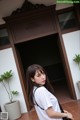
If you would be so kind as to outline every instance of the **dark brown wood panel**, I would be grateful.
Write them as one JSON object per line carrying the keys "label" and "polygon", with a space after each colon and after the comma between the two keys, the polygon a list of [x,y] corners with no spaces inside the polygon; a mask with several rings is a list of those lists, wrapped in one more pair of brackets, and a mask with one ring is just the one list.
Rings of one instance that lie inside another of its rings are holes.
{"label": "dark brown wood panel", "polygon": [[74,8],[76,13],[77,20],[79,24],[79,30],[80,28],[80,4],[74,4]]}
{"label": "dark brown wood panel", "polygon": [[17,43],[25,41],[30,40],[44,36],[52,34],[57,33],[57,31],[55,21],[54,11],[54,7],[53,6],[49,7],[51,6],[47,7],[46,7],[38,10],[37,8],[37,10],[33,12],[34,11],[27,12],[24,14],[17,16],[19,15],[15,16],[17,17],[13,16],[6,18],[7,24],[9,21],[9,24],[8,25],[11,31],[11,33],[14,37],[13,38],[14,43]]}

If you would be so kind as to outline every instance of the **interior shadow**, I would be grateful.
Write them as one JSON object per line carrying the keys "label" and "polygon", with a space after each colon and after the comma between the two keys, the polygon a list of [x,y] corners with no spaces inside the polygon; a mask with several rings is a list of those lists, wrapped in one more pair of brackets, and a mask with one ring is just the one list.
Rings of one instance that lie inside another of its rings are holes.
{"label": "interior shadow", "polygon": [[[59,99],[61,102],[65,102],[68,100],[70,100],[71,99],[69,93],[67,82],[64,70],[63,65],[61,58],[59,49],[58,44],[58,40],[59,38],[57,34],[53,35],[50,35],[36,39],[21,43],[16,44],[16,48],[18,49],[21,59],[23,67],[24,72],[26,75],[26,70],[29,65],[34,64],[39,64],[44,67],[48,75],[50,81],[55,91],[56,95]],[[65,101],[64,99],[65,99],[67,100]],[[63,92],[64,90],[64,94]]]}

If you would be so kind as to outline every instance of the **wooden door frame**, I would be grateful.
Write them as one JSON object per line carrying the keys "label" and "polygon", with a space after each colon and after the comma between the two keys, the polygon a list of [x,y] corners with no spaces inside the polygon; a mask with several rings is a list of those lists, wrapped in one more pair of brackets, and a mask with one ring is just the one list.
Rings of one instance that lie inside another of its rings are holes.
{"label": "wooden door frame", "polygon": [[[66,53],[63,41],[62,36],[60,33],[60,30],[58,35],[59,37],[58,42],[58,46],[60,54],[62,59],[62,63],[63,65],[66,78],[69,90],[70,94],[72,99],[76,99],[76,96],[73,83],[71,74],[69,65]],[[18,69],[19,77],[20,75],[20,80],[23,92],[26,104],[26,106],[29,112],[30,110],[27,97],[27,90],[26,92],[27,89],[25,81],[26,82],[25,74],[24,76],[24,71],[22,66],[22,62],[20,57],[19,52],[16,47],[15,45],[13,49],[14,49],[14,55],[16,58],[17,65]]]}
{"label": "wooden door frame", "polygon": [[55,17],[56,21],[56,25],[59,37],[58,42],[59,49],[61,57],[61,58],[63,65],[66,78],[69,90],[71,97],[71,98],[76,99],[76,95],[75,90],[73,83],[73,81],[71,73],[69,64],[66,52],[63,39],[62,36],[62,34],[59,23],[57,14],[55,11],[55,15],[56,19]]}
{"label": "wooden door frame", "polygon": [[[70,69],[67,57],[65,48],[62,36],[60,28],[58,23],[57,18],[56,18],[58,34],[59,38],[58,43],[60,53],[62,60],[63,65],[66,78],[69,90],[70,94],[72,99],[76,99],[76,96],[74,87],[72,78]],[[18,70],[19,75],[22,88],[23,92],[26,105],[26,106],[29,112],[29,109],[30,111],[27,97],[27,90],[26,92],[27,89],[25,81],[22,80],[25,80],[25,76],[23,70],[24,72],[22,65],[22,64],[19,53],[14,43],[12,49],[13,47],[13,50],[14,54],[16,62],[16,63]]]}
{"label": "wooden door frame", "polygon": [[[55,17],[56,21],[55,19],[56,23],[57,31],[59,38],[58,42],[60,54],[61,56],[64,69],[65,74],[69,89],[70,94],[73,99],[76,99],[76,96],[74,87],[72,78],[70,68],[68,61],[68,58],[67,57],[65,48],[62,36],[61,30],[59,24],[59,22],[57,16],[55,11],[55,13],[56,19]],[[16,44],[13,43],[14,36],[11,36],[10,33],[9,34],[9,36],[13,51],[16,63],[16,64],[18,71],[19,75],[22,88],[23,92],[26,105],[28,112],[30,110],[29,107],[27,96],[27,90],[26,92],[27,89],[25,81],[26,81],[25,78],[24,71],[22,65],[22,63],[20,57],[19,52],[16,47]],[[9,30],[8,28],[8,32],[10,32]]]}

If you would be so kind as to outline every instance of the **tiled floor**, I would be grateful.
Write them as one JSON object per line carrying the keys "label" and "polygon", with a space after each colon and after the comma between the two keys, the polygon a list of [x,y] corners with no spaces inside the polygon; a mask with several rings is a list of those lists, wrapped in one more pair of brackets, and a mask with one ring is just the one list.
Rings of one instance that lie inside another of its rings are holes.
{"label": "tiled floor", "polygon": [[37,114],[36,113],[34,109],[33,111],[32,111],[28,113],[22,114],[24,115],[20,116],[22,117],[17,120],[38,120]]}
{"label": "tiled floor", "polygon": [[[80,100],[78,101],[72,100],[72,101],[62,104],[63,108],[66,110],[67,110],[72,113],[72,114],[74,118],[74,120],[80,120]],[[17,120],[38,120],[38,118],[35,111],[31,111],[33,112],[23,114],[21,118]]]}
{"label": "tiled floor", "polygon": [[62,104],[63,108],[67,110],[72,113],[72,114],[74,118],[74,120],[80,120],[80,100],[77,101],[73,100],[67,103]]}

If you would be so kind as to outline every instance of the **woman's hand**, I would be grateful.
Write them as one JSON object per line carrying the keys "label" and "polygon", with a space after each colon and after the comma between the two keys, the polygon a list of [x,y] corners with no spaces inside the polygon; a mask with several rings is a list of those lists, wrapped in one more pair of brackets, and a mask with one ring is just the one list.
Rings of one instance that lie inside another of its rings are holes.
{"label": "woman's hand", "polygon": [[67,113],[69,111],[65,110],[64,109],[64,113]]}
{"label": "woman's hand", "polygon": [[70,120],[74,120],[72,114],[65,110],[63,111],[67,114],[67,118],[72,119]]}

